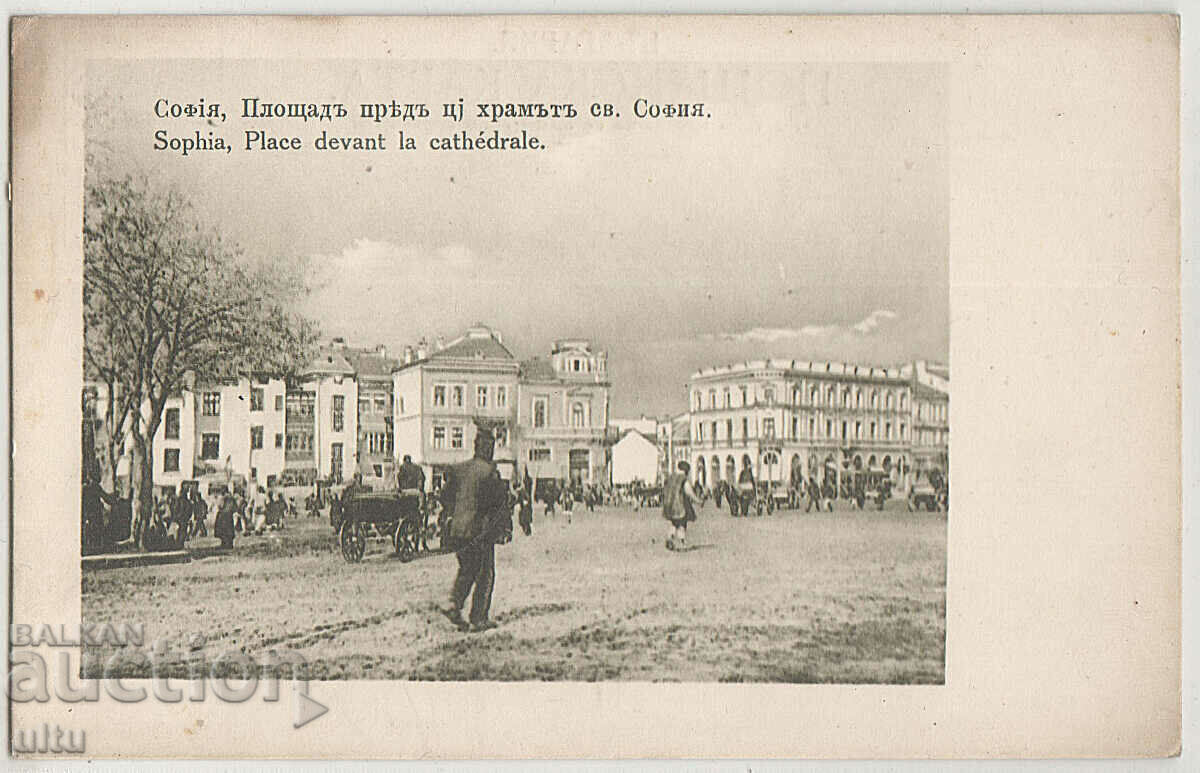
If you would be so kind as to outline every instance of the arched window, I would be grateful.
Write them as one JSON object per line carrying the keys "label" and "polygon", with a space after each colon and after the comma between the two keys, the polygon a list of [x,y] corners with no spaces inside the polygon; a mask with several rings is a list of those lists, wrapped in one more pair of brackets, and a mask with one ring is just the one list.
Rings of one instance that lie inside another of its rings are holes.
{"label": "arched window", "polygon": [[842,395],[842,408],[849,408],[850,396],[850,391],[848,388],[843,390]]}
{"label": "arched window", "polygon": [[728,387],[723,390],[723,404],[725,408],[732,408],[732,400],[731,393]]}
{"label": "arched window", "polygon": [[861,409],[862,405],[862,396],[861,389],[855,387],[854,400],[854,405],[856,409]]}
{"label": "arched window", "polygon": [[828,406],[832,407],[836,405],[835,394],[835,389],[831,386],[827,388],[826,395],[826,401]]}
{"label": "arched window", "polygon": [[710,409],[714,409],[717,407],[716,400],[716,393],[715,389],[710,389],[708,393],[708,400]]}
{"label": "arched window", "polygon": [[819,402],[819,391],[816,386],[812,386],[810,390],[810,403],[813,405],[817,405]]}
{"label": "arched window", "polygon": [[571,426],[573,427],[580,428],[586,426],[585,421],[585,410],[583,404],[579,402],[572,403],[571,412]]}
{"label": "arched window", "polygon": [[873,390],[871,394],[871,404],[870,406],[872,410],[878,410],[879,406],[879,396],[877,390]]}
{"label": "arched window", "polygon": [[797,406],[801,404],[801,391],[799,386],[794,386],[792,392],[792,404]]}
{"label": "arched window", "polygon": [[891,411],[894,407],[894,394],[889,391],[886,395],[885,402],[886,406],[886,410]]}

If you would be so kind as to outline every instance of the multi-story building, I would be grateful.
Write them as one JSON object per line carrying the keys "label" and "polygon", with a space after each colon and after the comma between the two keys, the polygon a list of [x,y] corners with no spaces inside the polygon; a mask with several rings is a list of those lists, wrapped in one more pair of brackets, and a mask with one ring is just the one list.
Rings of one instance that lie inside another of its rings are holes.
{"label": "multi-story building", "polygon": [[395,483],[396,464],[393,426],[394,410],[392,371],[400,364],[398,360],[388,357],[386,347],[378,346],[373,349],[347,349],[346,357],[354,372],[358,390],[357,401],[357,466],[366,481],[377,487],[387,487]]}
{"label": "multi-story building", "polygon": [[[161,485],[172,485],[180,480],[215,475],[238,476],[261,485],[273,485],[284,470],[285,460],[283,447],[285,382],[263,374],[195,385],[193,390],[185,391],[178,406],[178,421],[169,402],[164,414],[155,443],[156,457],[162,457],[163,479],[159,479],[159,458],[155,460],[155,483]],[[177,426],[183,435],[189,418],[193,424],[194,450],[191,474],[187,475],[185,460],[181,453],[179,470],[172,470],[175,460],[168,453],[181,438],[173,438]],[[164,444],[160,451],[159,436]]]}
{"label": "multi-story building", "polygon": [[913,379],[912,449],[914,470],[918,474],[934,468],[948,473],[949,439],[949,370],[943,365],[919,361],[914,364]]}
{"label": "multi-story building", "polygon": [[294,383],[288,386],[285,398],[285,465],[290,481],[310,481],[315,479],[350,480],[356,469],[358,432],[357,427],[358,390],[354,370],[345,356],[345,341],[335,338],[330,346],[320,351],[313,361],[299,372]]}
{"label": "multi-story building", "polygon": [[914,366],[887,367],[789,360],[762,360],[701,370],[689,382],[690,457],[696,479],[710,485],[722,480],[734,480],[745,466],[753,470],[756,479],[785,483],[796,467],[806,476],[868,473],[877,477],[887,477],[903,488],[912,465],[912,441]]}
{"label": "multi-story building", "polygon": [[519,362],[504,345],[500,332],[478,324],[450,344],[422,345],[405,351],[404,359],[392,373],[393,399],[394,455],[399,458],[407,454],[427,469],[429,485],[437,485],[448,466],[469,459],[473,454],[475,433],[479,427],[488,427],[496,436],[495,458],[506,477],[511,475],[515,459],[513,444],[518,388]]}
{"label": "multi-story building", "polygon": [[608,378],[606,352],[593,352],[590,341],[582,339],[565,339],[555,342],[549,355],[523,361],[520,368],[520,398],[517,413],[518,443],[522,456],[521,463],[535,480],[596,484],[609,481],[610,448],[606,441],[610,382]]}

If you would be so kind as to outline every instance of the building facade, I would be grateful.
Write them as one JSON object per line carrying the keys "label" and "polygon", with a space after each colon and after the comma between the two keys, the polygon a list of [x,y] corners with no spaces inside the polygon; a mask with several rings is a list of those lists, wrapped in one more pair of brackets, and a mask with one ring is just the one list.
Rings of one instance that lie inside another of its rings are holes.
{"label": "building facade", "polygon": [[736,478],[746,466],[754,472],[756,481],[790,482],[794,468],[806,477],[861,475],[890,479],[897,488],[903,491],[913,464],[915,366],[882,367],[841,363],[786,360],[762,360],[698,371],[689,382],[690,456],[695,477],[707,485]]}
{"label": "building facade", "polygon": [[354,372],[357,383],[357,468],[367,483],[376,488],[386,488],[395,483],[396,469],[394,434],[394,396],[392,372],[401,362],[388,357],[386,347],[378,346],[372,349],[349,349],[346,357]]}
{"label": "building facade", "polygon": [[452,343],[427,348],[424,344],[405,352],[405,358],[392,374],[393,394],[394,458],[401,459],[406,453],[426,469],[429,485],[436,486],[449,466],[472,458],[475,434],[481,426],[492,430],[496,439],[495,457],[505,477],[511,475],[515,463],[514,434],[518,387],[519,362],[504,345],[500,332],[478,324]]}
{"label": "building facade", "polygon": [[521,363],[519,404],[517,412],[517,442],[521,455],[521,464],[535,480],[594,484],[607,483],[610,479],[610,445],[606,442],[610,383],[608,379],[606,352],[593,352],[590,341],[582,339],[564,339],[555,342],[548,356],[532,358]]}
{"label": "building facade", "polygon": [[611,451],[612,465],[611,483],[615,485],[626,485],[638,481],[651,485],[657,483],[661,464],[660,455],[661,450],[655,435],[649,435],[634,429],[627,429],[612,447]]}
{"label": "building facade", "polygon": [[330,346],[322,349],[314,359],[298,373],[294,382],[288,386],[284,400],[284,455],[287,480],[294,482],[310,482],[317,479],[350,480],[356,471],[358,430],[357,425],[358,390],[354,370],[347,359],[345,343],[342,339],[334,339]]}

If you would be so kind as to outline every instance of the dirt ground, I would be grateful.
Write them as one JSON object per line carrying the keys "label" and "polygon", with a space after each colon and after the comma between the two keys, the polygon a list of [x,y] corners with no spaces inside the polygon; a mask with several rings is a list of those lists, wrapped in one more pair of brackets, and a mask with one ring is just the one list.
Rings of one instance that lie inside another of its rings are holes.
{"label": "dirt ground", "polygon": [[[170,651],[168,674],[183,676],[188,659],[212,662],[222,653],[243,652],[255,663],[266,662],[270,650],[293,649],[308,660],[312,679],[743,681],[823,683],[940,683],[944,682],[946,516],[909,512],[896,500],[884,511],[778,512],[770,517],[734,519],[709,503],[689,533],[690,550],[669,553],[662,544],[669,528],[656,511],[605,508],[546,518],[538,507],[532,538],[518,532],[511,544],[497,546],[497,577],[492,615],[500,628],[480,634],[460,634],[439,614],[458,563],[452,554],[427,554],[407,564],[390,557],[390,543],[372,542],[362,564],[347,564],[340,555],[327,520],[293,519],[282,532],[239,538],[230,554],[219,554],[212,539],[193,541],[198,557],[189,564],[90,570],[82,577],[84,623],[143,623],[147,641],[165,639]],[[89,676],[119,650],[94,647],[84,662]],[[127,675],[147,675],[144,661],[131,660],[117,670]]]}

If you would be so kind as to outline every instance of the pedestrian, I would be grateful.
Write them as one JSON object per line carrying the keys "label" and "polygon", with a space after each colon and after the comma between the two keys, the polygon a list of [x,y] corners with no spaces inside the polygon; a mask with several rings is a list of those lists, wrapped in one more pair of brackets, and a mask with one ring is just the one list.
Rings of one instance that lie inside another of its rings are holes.
{"label": "pedestrian", "polygon": [[224,493],[221,497],[214,526],[214,535],[220,540],[222,548],[227,549],[232,547],[236,531],[235,517],[236,505],[234,497],[228,493]]}
{"label": "pedestrian", "polygon": [[208,537],[207,523],[208,505],[197,489],[193,494],[193,501],[192,505],[193,517],[193,536]]}
{"label": "pedestrian", "polygon": [[689,522],[696,520],[696,511],[701,501],[693,483],[689,480],[690,464],[681,460],[677,466],[678,472],[668,477],[663,492],[663,516],[672,524],[672,532],[666,540],[666,547],[670,550],[682,550],[686,548],[686,530]]}
{"label": "pedestrian", "polygon": [[[489,617],[495,578],[495,543],[511,541],[512,525],[504,482],[498,477],[493,460],[494,438],[491,431],[482,427],[477,430],[473,458],[450,467],[442,496],[443,507],[450,514],[449,543],[457,552],[458,570],[450,591],[449,605],[442,613],[462,631],[481,632],[497,627]],[[463,619],[462,610],[468,595],[472,596],[469,622]]]}

